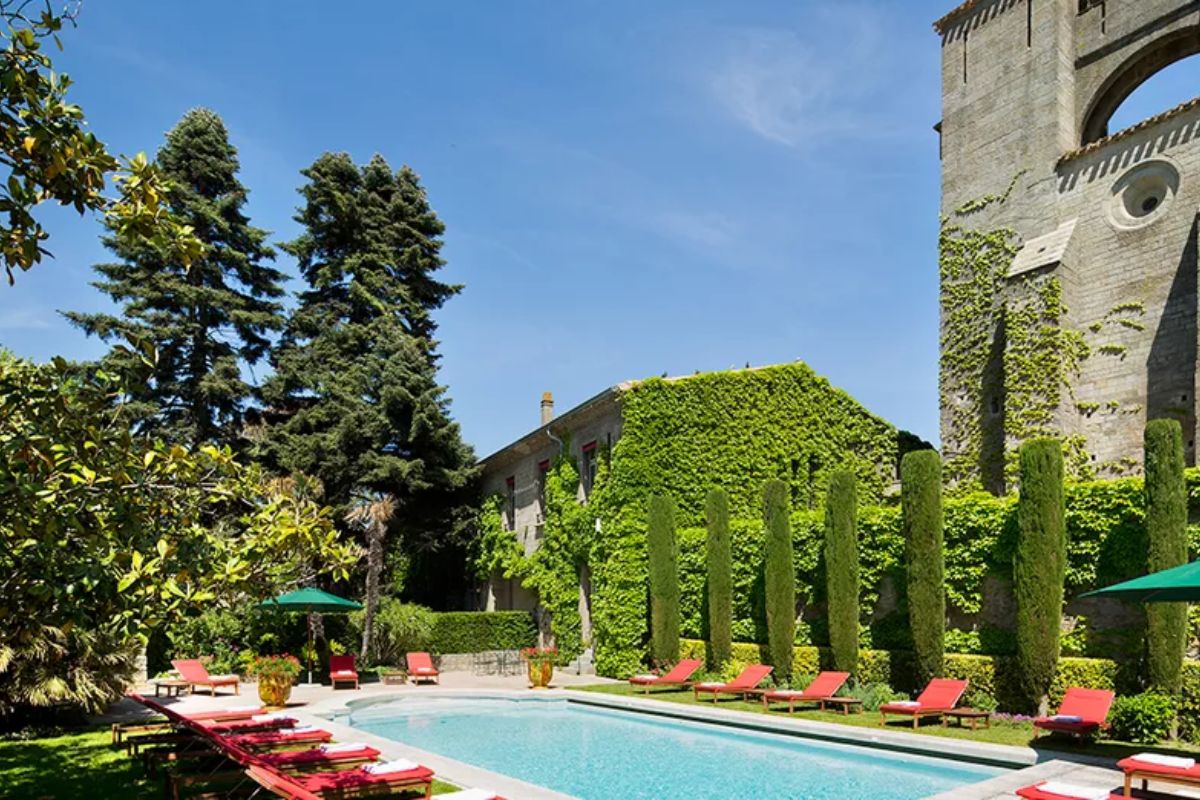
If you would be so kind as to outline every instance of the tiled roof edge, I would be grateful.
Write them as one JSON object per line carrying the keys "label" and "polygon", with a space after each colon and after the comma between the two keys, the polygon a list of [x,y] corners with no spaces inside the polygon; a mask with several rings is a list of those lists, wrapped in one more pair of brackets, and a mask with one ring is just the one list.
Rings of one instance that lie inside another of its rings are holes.
{"label": "tiled roof edge", "polygon": [[1130,137],[1146,129],[1191,110],[1200,107],[1200,97],[1196,97],[1173,108],[1148,118],[1129,127],[1064,154],[1057,162],[1060,166],[1071,161],[1098,151],[1110,144]]}

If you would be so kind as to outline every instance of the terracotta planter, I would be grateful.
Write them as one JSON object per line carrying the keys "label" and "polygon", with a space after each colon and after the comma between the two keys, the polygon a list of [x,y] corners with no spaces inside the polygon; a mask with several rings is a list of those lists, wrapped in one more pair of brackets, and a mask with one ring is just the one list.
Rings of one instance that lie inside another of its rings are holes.
{"label": "terracotta planter", "polygon": [[293,682],[288,678],[259,678],[257,686],[260,699],[264,705],[272,707],[284,707],[290,697]]}
{"label": "terracotta planter", "polygon": [[529,661],[527,665],[528,667],[528,677],[532,688],[536,689],[548,687],[552,678],[553,670],[553,662],[549,660],[542,661]]}

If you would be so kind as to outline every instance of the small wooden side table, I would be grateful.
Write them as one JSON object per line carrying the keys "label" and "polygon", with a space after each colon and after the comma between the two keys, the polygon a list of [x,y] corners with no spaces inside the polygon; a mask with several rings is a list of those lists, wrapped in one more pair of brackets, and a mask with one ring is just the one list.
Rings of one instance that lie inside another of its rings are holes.
{"label": "small wooden side table", "polygon": [[161,696],[161,691],[165,688],[168,697],[177,696],[181,696],[190,685],[187,681],[179,679],[163,679],[153,681],[155,689],[155,697]]}
{"label": "small wooden side table", "polygon": [[849,697],[829,697],[819,701],[820,710],[825,711],[827,707],[840,708],[844,715],[849,715],[852,709],[861,709],[864,702],[860,699]]}
{"label": "small wooden side table", "polygon": [[965,720],[969,721],[971,730],[976,730],[978,723],[982,720],[985,727],[990,729],[990,712],[986,711],[969,708],[960,708],[946,712],[943,716],[942,722],[943,727],[947,727],[951,718],[955,719],[959,727],[963,726]]}
{"label": "small wooden side table", "polygon": [[380,673],[380,677],[383,684],[387,685],[406,684],[409,675],[404,671],[397,670]]}

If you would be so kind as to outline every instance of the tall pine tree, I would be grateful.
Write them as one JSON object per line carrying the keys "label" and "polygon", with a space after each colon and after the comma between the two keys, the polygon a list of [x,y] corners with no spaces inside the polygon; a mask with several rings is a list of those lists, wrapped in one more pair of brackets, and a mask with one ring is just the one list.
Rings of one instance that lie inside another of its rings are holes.
{"label": "tall pine tree", "polygon": [[275,419],[264,445],[270,459],[279,469],[316,476],[325,486],[325,501],[338,508],[364,493],[387,493],[397,500],[393,533],[400,533],[410,550],[431,551],[455,535],[469,519],[469,493],[475,473],[473,454],[450,418],[445,390],[438,385],[434,311],[461,289],[438,281],[434,275],[445,265],[440,255],[444,227],[433,211],[415,173],[406,167],[395,173],[379,155],[361,169],[345,154],[325,154],[302,173],[309,181],[299,190],[305,201],[296,218],[306,230],[284,248],[296,257],[307,286],[273,356],[276,372],[263,391]]}
{"label": "tall pine tree", "polygon": [[[283,328],[281,273],[265,264],[275,257],[264,231],[251,225],[243,210],[248,192],[237,177],[239,162],[221,117],[206,108],[190,110],[168,134],[157,156],[158,166],[173,185],[168,206],[209,247],[204,257],[189,266],[167,260],[149,244],[131,245],[109,235],[103,242],[121,260],[94,267],[104,279],[93,284],[122,306],[122,315],[69,312],[65,316],[85,331],[115,345],[104,358],[105,367],[142,379],[130,382],[130,409],[142,430],[182,443],[229,442],[237,437],[244,406],[255,390],[242,376],[243,364],[255,364],[269,351],[269,333]],[[147,381],[138,349],[126,347],[126,340],[137,340],[142,348],[154,350],[154,367]]]}

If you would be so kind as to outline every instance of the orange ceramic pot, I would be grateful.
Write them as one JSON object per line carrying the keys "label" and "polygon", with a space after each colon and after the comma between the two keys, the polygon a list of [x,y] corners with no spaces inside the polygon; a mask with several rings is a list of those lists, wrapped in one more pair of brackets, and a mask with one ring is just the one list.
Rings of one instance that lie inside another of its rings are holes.
{"label": "orange ceramic pot", "polygon": [[548,687],[551,681],[553,672],[553,662],[549,660],[542,661],[532,661],[528,662],[528,675],[531,687],[535,689]]}

